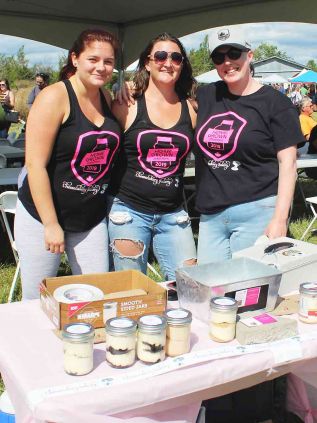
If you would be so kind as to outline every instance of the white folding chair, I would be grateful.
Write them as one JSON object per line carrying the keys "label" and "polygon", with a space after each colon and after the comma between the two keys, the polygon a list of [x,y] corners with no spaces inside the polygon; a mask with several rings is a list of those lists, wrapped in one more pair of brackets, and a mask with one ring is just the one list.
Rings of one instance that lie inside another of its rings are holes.
{"label": "white folding chair", "polygon": [[13,253],[16,263],[16,268],[13,280],[11,284],[10,290],[8,298],[8,302],[12,301],[14,290],[16,286],[20,270],[20,263],[15,243],[13,235],[10,226],[7,216],[7,214],[15,214],[16,210],[17,196],[17,191],[6,191],[0,194],[0,209],[3,221],[12,249]]}
{"label": "white folding chair", "polygon": [[313,197],[310,197],[306,198],[306,201],[309,205],[313,214],[313,217],[311,221],[300,239],[301,240],[303,240],[311,228],[317,218],[317,208],[314,207],[317,206],[317,196]]}

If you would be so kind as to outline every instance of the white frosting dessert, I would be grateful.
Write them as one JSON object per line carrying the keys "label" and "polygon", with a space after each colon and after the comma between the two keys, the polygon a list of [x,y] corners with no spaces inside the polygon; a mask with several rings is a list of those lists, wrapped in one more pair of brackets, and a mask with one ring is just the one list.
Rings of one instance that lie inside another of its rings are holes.
{"label": "white frosting dessert", "polygon": [[305,282],[300,285],[299,293],[300,291],[300,299],[299,306],[300,304],[299,313],[299,318],[302,322],[307,323],[317,323],[317,282]]}
{"label": "white frosting dessert", "polygon": [[64,326],[62,333],[64,352],[64,368],[65,372],[71,375],[84,375],[90,372],[93,368],[93,353],[94,329],[89,323],[75,323],[73,324],[68,324]]}
{"label": "white frosting dessert", "polygon": [[136,322],[131,319],[123,317],[113,318],[106,322],[106,359],[113,367],[117,367],[123,368],[131,366],[135,362],[136,350]]}
{"label": "white frosting dessert", "polygon": [[165,360],[165,357],[166,331],[164,330],[159,333],[153,333],[153,334],[138,332],[137,351],[137,355],[139,359],[145,362],[150,363],[154,363]]}
{"label": "white frosting dessert", "polygon": [[64,369],[66,373],[73,375],[84,375],[90,372],[93,368],[93,347],[91,342],[76,343],[64,341]]}
{"label": "white frosting dessert", "polygon": [[166,354],[172,357],[188,353],[190,349],[190,330],[192,318],[191,312],[185,309],[180,308],[167,310],[166,309],[165,316],[167,320],[166,343]]}
{"label": "white frosting dessert", "polygon": [[214,323],[210,321],[209,324],[209,335],[214,341],[221,342],[228,342],[234,339],[235,335],[236,325],[236,323]]}

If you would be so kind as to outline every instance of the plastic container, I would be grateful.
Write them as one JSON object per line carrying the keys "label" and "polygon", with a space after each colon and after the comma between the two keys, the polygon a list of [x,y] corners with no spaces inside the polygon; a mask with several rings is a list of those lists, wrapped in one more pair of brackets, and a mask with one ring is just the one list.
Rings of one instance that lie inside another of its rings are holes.
{"label": "plastic container", "polygon": [[190,311],[180,308],[176,309],[172,309],[166,310],[164,315],[167,321],[166,338],[166,354],[172,357],[188,353],[190,349],[190,332],[192,319],[192,315]]}
{"label": "plastic container", "polygon": [[64,368],[65,372],[71,375],[76,375],[78,376],[87,374],[93,370],[93,352],[94,336],[95,332],[93,326],[87,323],[72,323],[64,326],[62,333],[64,348]]}
{"label": "plastic container", "polygon": [[137,351],[137,355],[140,360],[146,363],[156,363],[165,359],[166,330],[166,318],[158,315],[146,315],[139,318],[138,323]]}
{"label": "plastic container", "polygon": [[136,333],[137,325],[135,321],[129,318],[122,317],[107,319],[105,330],[106,328],[106,359],[112,367],[119,368],[124,368],[129,367],[134,364],[136,355]]}

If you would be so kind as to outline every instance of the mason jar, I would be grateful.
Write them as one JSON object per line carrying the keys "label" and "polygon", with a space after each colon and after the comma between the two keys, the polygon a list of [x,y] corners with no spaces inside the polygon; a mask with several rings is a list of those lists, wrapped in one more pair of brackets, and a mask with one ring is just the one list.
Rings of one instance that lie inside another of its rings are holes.
{"label": "mason jar", "polygon": [[176,309],[167,309],[164,315],[167,321],[166,338],[166,354],[172,357],[184,354],[189,352],[190,348],[190,331],[192,319],[192,315],[190,311],[182,308]]}
{"label": "mason jar", "polygon": [[234,339],[235,337],[238,303],[235,299],[228,297],[215,297],[210,300],[209,334],[209,335],[214,341],[219,342],[228,342]]}
{"label": "mason jar", "polygon": [[126,368],[134,364],[136,355],[136,333],[137,325],[136,321],[126,317],[116,317],[116,318],[107,319],[105,328],[106,334],[106,359],[112,367],[119,368]]}
{"label": "mason jar", "polygon": [[317,323],[317,282],[306,282],[301,284],[299,289],[300,295],[299,320],[305,323]]}
{"label": "mason jar", "polygon": [[71,375],[85,375],[93,370],[93,348],[95,331],[93,326],[87,323],[72,323],[65,325],[62,331],[63,346],[64,352],[64,368],[65,372]]}
{"label": "mason jar", "polygon": [[158,315],[145,315],[138,319],[137,357],[144,362],[149,363],[156,363],[165,359],[166,330],[166,321],[165,317]]}

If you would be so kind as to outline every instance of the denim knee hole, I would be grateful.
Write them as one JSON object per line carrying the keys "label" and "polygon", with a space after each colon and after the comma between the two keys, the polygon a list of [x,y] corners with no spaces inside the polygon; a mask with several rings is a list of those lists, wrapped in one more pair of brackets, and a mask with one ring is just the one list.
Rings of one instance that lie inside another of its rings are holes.
{"label": "denim knee hole", "polygon": [[[142,241],[130,239],[126,239],[118,238],[119,239],[114,239],[110,245],[111,249],[112,252],[120,258],[122,259],[127,258],[136,260],[141,257],[143,256],[145,249],[144,243]],[[118,241],[129,241],[135,246],[137,246],[141,248],[141,250],[139,254],[130,255],[128,254],[123,254],[120,250],[116,245],[117,240]]]}

